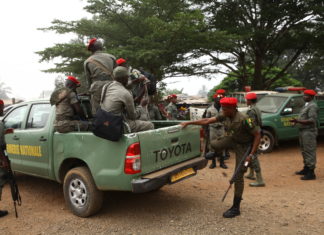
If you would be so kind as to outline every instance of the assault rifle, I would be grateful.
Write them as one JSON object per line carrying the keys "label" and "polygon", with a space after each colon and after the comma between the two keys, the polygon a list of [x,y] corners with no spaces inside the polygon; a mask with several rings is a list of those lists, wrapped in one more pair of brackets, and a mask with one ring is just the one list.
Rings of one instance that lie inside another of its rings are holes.
{"label": "assault rifle", "polygon": [[224,195],[222,199],[222,203],[224,201],[228,193],[232,186],[232,185],[235,181],[238,174],[242,169],[243,167],[247,167],[249,163],[250,162],[246,161],[247,157],[248,157],[252,147],[252,145],[250,145],[243,156],[236,169],[232,177],[229,182],[230,184]]}
{"label": "assault rifle", "polygon": [[[19,191],[18,186],[16,182],[14,172],[12,171],[10,161],[3,147],[4,146],[1,146],[0,153],[0,159],[3,161],[2,164],[7,167],[3,167],[3,168],[6,172],[5,178],[4,180],[9,183],[11,190],[12,199],[14,203],[15,213],[16,218],[18,218],[18,215],[16,205],[21,206],[22,200],[21,202],[21,197]],[[6,134],[12,132],[12,129],[8,129],[7,131],[6,129]]]}

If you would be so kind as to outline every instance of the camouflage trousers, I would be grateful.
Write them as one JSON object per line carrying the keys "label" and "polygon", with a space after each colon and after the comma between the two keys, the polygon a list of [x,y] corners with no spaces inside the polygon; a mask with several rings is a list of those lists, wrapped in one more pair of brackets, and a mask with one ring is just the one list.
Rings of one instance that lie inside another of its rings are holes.
{"label": "camouflage trousers", "polygon": [[303,158],[304,165],[308,167],[310,169],[314,169],[316,165],[316,153],[317,139],[316,141],[317,134],[317,130],[304,129],[300,129],[299,134],[299,139],[300,147]]}
{"label": "camouflage trousers", "polygon": [[125,133],[131,133],[143,131],[150,130],[154,129],[154,125],[153,123],[149,121],[135,120],[126,120],[127,126],[128,126],[124,132]]}
{"label": "camouflage trousers", "polygon": [[59,132],[60,133],[66,133],[76,131],[86,131],[90,129],[91,123],[86,121],[72,120],[63,120],[61,121],[56,121],[54,125],[55,130]]}
{"label": "camouflage trousers", "polygon": [[251,168],[257,173],[261,172],[260,161],[259,163],[258,156],[257,156],[251,160]]}
{"label": "camouflage trousers", "polygon": [[[235,165],[235,169],[238,169],[237,168],[248,148],[251,143],[243,144],[239,144],[235,142],[234,142],[232,138],[227,136],[220,139],[211,141],[211,146],[215,153],[216,152],[220,152],[225,149],[231,149],[235,152],[236,158]],[[242,197],[244,189],[244,173],[246,172],[246,168],[244,167],[243,166],[236,176],[234,180],[234,196],[237,197]]]}

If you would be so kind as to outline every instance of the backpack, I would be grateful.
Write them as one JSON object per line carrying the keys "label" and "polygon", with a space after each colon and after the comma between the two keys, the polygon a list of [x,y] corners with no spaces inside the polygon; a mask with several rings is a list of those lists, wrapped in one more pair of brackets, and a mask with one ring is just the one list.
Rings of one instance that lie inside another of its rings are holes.
{"label": "backpack", "polygon": [[51,94],[50,100],[50,104],[53,105],[57,105],[63,101],[71,92],[72,91],[68,88],[64,87],[57,89]]}
{"label": "backpack", "polygon": [[[122,116],[118,116],[110,112],[108,112],[99,107],[96,113],[95,120],[93,126],[93,131],[92,129],[93,134],[99,137],[112,141],[120,141],[118,140],[122,137],[123,131],[123,120]],[[112,84],[113,83],[107,83],[103,88],[101,96],[100,104],[102,104],[105,98],[106,93],[108,86]]]}

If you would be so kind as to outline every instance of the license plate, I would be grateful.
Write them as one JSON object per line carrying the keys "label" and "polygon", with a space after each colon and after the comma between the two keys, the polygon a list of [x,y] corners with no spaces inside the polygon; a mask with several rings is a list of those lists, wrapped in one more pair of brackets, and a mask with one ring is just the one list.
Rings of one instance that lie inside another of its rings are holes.
{"label": "license plate", "polygon": [[189,176],[194,175],[196,174],[195,170],[193,168],[190,168],[183,170],[171,176],[171,183],[177,182],[178,181],[184,178]]}

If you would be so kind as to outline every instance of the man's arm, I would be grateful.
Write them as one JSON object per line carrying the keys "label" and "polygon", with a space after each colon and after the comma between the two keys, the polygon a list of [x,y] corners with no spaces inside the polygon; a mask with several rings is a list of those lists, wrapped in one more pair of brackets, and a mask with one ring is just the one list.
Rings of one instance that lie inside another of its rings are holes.
{"label": "man's arm", "polygon": [[210,118],[206,118],[194,121],[184,122],[180,123],[180,125],[184,128],[189,125],[207,125],[213,123],[218,122],[217,118],[216,117],[212,117]]}
{"label": "man's arm", "polygon": [[257,154],[256,153],[257,151],[260,143],[261,137],[261,133],[258,129],[258,131],[254,131],[253,134],[254,136],[252,148],[250,154],[251,155]]}

